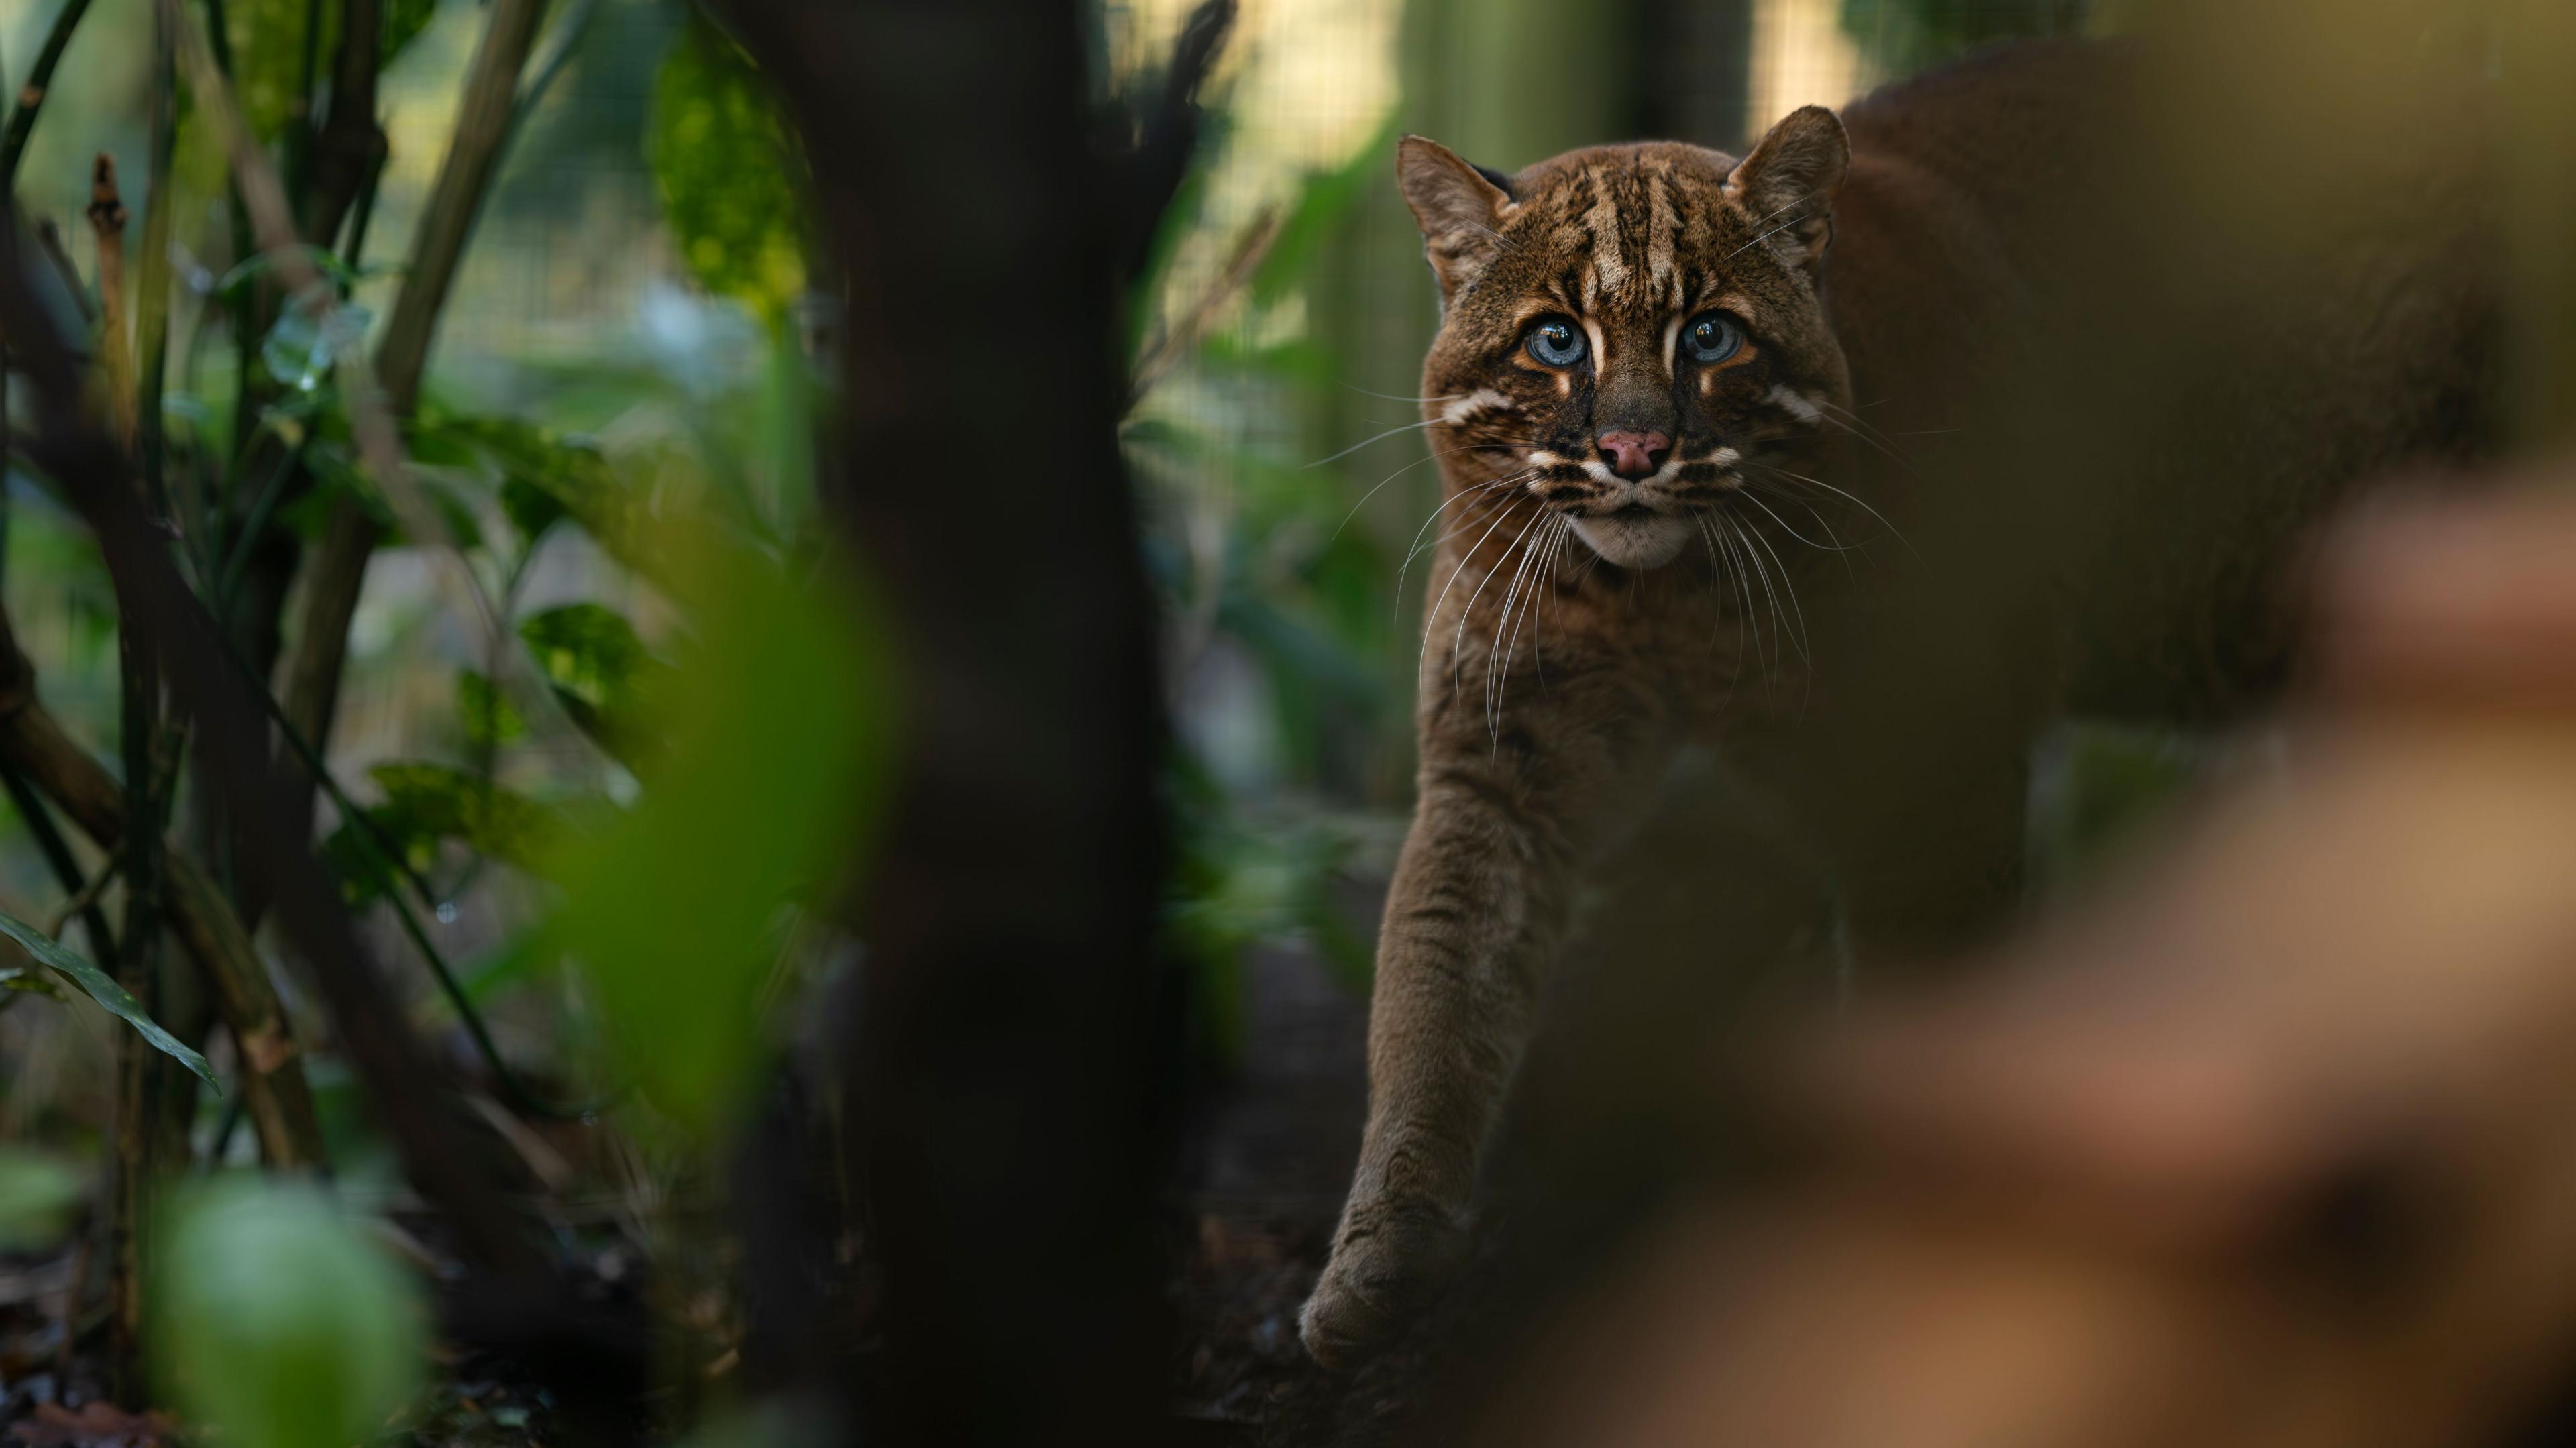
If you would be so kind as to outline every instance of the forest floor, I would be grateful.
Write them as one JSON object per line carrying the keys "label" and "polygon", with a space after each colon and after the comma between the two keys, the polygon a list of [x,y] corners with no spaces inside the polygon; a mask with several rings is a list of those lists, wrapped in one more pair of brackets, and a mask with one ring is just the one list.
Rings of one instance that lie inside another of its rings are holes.
{"label": "forest floor", "polygon": [[[1319,1447],[1357,1440],[1344,1421],[1382,1419],[1398,1408],[1411,1372],[1374,1370],[1359,1385],[1325,1376],[1307,1357],[1297,1337],[1296,1314],[1320,1269],[1356,1156],[1365,1109],[1366,1003],[1302,948],[1257,949],[1248,959],[1243,1055],[1189,1128],[1176,1185],[1169,1295],[1177,1328],[1170,1383],[1175,1444]],[[112,1406],[102,1380],[103,1333],[94,1306],[75,1351],[66,1347],[64,1307],[83,1268],[67,1243],[41,1252],[0,1254],[0,1448],[152,1448],[188,1437],[164,1414],[128,1414]],[[440,1360],[428,1401],[414,1410],[397,1439],[449,1448],[523,1448],[558,1440],[560,1427],[546,1394],[477,1359]]]}
{"label": "forest floor", "polygon": [[1182,1170],[1182,1205],[1193,1237],[1176,1251],[1172,1297],[1179,1319],[1174,1380],[1175,1414],[1206,1429],[1183,1439],[1212,1443],[1308,1442],[1278,1436],[1333,1389],[1298,1343],[1296,1313],[1321,1266],[1356,1156],[1365,1109],[1365,1002],[1331,979],[1315,957],[1294,948],[1264,948],[1247,959],[1245,1045],[1237,1069],[1189,1134]]}

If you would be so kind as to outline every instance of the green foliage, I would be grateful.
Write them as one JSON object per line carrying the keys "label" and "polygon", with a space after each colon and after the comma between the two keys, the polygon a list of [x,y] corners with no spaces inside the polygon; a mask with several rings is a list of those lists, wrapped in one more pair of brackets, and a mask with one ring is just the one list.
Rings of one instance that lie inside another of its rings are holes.
{"label": "green foliage", "polygon": [[[1241,1046],[1243,958],[1258,944],[1302,938],[1352,990],[1365,990],[1371,951],[1333,886],[1354,852],[1354,833],[1312,807],[1315,794],[1349,793],[1379,735],[1396,720],[1395,563],[1365,529],[1348,527],[1357,489],[1306,466],[1277,420],[1326,409],[1340,366],[1302,325],[1313,273],[1371,188],[1383,185],[1396,132],[1391,124],[1340,163],[1308,172],[1275,216],[1265,249],[1245,252],[1247,232],[1215,244],[1232,259],[1187,286],[1171,278],[1212,269],[1175,262],[1206,230],[1204,176],[1186,185],[1154,252],[1131,319],[1135,358],[1161,369],[1122,435],[1130,468],[1147,500],[1146,560],[1172,618],[1183,621],[1177,671],[1223,653],[1256,671],[1245,712],[1267,717],[1184,731],[1169,778],[1179,844],[1167,907],[1168,940],[1193,966],[1199,1034],[1212,1055],[1229,1060]],[[1176,328],[1185,354],[1168,355]]]}
{"label": "green foliage", "polygon": [[1247,818],[1205,772],[1182,760],[1172,771],[1172,797],[1178,844],[1165,920],[1170,943],[1192,967],[1197,984],[1195,1028],[1212,1056],[1231,1061],[1243,1044],[1243,962],[1248,951],[1265,942],[1293,936],[1310,942],[1336,978],[1356,992],[1365,992],[1372,968],[1370,945],[1353,927],[1332,886],[1353,851],[1351,839],[1320,824],[1275,813],[1254,821]]}
{"label": "green foliage", "polygon": [[698,281],[711,292],[742,301],[774,319],[805,289],[805,162],[766,85],[742,51],[704,18],[695,18],[657,77],[644,148],[682,258]]}
{"label": "green foliage", "polygon": [[129,992],[96,966],[63,947],[32,925],[0,912],[0,933],[15,942],[40,964],[62,976],[106,1010],[128,1024],[150,1044],[178,1061],[212,1087],[220,1090],[204,1058],[153,1021]]}
{"label": "green foliage", "polygon": [[317,1189],[240,1179],[186,1192],[157,1226],[150,1300],[156,1365],[165,1387],[191,1418],[213,1427],[228,1448],[342,1448],[372,1439],[418,1392],[428,1353],[427,1315],[420,1287]]}
{"label": "green foliage", "polygon": [[83,1193],[82,1175],[70,1165],[50,1154],[14,1146],[0,1146],[0,1253],[47,1249],[63,1241],[71,1230]]}
{"label": "green foliage", "polygon": [[432,412],[412,428],[410,442],[416,459],[479,471],[496,481],[502,509],[523,543],[532,543],[561,521],[569,518],[615,556],[633,567],[642,562],[630,545],[638,529],[638,501],[595,445],[519,419],[453,416]]}
{"label": "green foliage", "polygon": [[1981,44],[2018,37],[2082,33],[2094,0],[1842,0],[1842,21],[1845,29],[1880,69],[1898,75],[1950,59]]}
{"label": "green foliage", "polygon": [[647,696],[666,670],[649,653],[632,624],[621,615],[597,603],[575,603],[537,613],[521,622],[519,633],[572,720],[622,762],[633,766],[652,737],[639,718]]}
{"label": "green foliage", "polygon": [[1392,116],[1379,133],[1341,165],[1312,172],[1304,180],[1275,238],[1251,279],[1250,296],[1256,306],[1271,306],[1302,285],[1325,247],[1342,230],[1354,207],[1371,188],[1383,185],[1392,168],[1392,158],[1401,129]]}
{"label": "green foliage", "polygon": [[701,1133],[723,1121],[761,1047],[757,1004],[778,959],[772,927],[782,914],[837,878],[879,813],[894,716],[887,691],[894,672],[870,615],[843,590],[806,581],[814,573],[753,552],[719,545],[703,551],[685,594],[696,625],[674,664],[673,687],[656,691],[656,731],[668,755],[633,809],[585,837],[569,837],[550,867],[565,889],[557,936],[592,981],[622,1071],[656,1107],[688,1129]]}
{"label": "green foliage", "polygon": [[364,901],[397,888],[398,882],[389,872],[399,866],[423,875],[437,866],[440,846],[452,842],[524,869],[536,869],[565,823],[560,811],[468,771],[444,764],[418,761],[378,765],[367,772],[386,799],[365,809],[365,822],[346,821],[325,840],[320,853],[352,901]]}
{"label": "green foliage", "polygon": [[488,676],[478,671],[461,671],[456,680],[458,714],[466,741],[475,748],[489,750],[525,737],[526,722],[510,698],[493,684]]}
{"label": "green foliage", "polygon": [[385,807],[406,822],[409,833],[459,841],[482,853],[524,867],[538,860],[561,824],[559,814],[519,793],[452,766],[427,762],[378,764],[367,775],[386,796]]}
{"label": "green foliage", "polygon": [[[249,294],[255,281],[275,269],[280,259],[280,252],[261,251],[232,267],[212,285],[210,295],[229,304],[238,304]],[[299,242],[287,250],[321,273],[345,293],[360,281],[372,276],[385,274],[388,269],[376,267],[353,268],[330,249]]]}
{"label": "green foliage", "polygon": [[[225,9],[226,30],[234,63],[233,85],[254,131],[265,139],[279,135],[302,102],[301,86],[307,14],[317,8],[323,17],[318,47],[320,83],[325,84],[338,47],[340,3],[312,4],[312,0],[230,0]],[[389,64],[434,18],[439,0],[385,0],[379,64]]]}
{"label": "green foliage", "polygon": [[366,308],[349,305],[338,306],[318,316],[305,306],[285,306],[263,341],[259,352],[264,370],[291,393],[313,395],[325,384],[339,360],[364,344],[372,316]]}

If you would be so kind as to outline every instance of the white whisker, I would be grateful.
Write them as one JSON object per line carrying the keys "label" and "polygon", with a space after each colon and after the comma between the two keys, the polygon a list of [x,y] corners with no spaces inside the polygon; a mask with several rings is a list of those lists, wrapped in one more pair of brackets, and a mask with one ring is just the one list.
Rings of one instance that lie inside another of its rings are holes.
{"label": "white whisker", "polygon": [[1493,569],[1487,571],[1464,605],[1453,639],[1452,653],[1453,694],[1463,686],[1459,675],[1465,626],[1472,619],[1474,606],[1494,576],[1528,537],[1531,530],[1549,513],[1540,508],[1515,537]]}

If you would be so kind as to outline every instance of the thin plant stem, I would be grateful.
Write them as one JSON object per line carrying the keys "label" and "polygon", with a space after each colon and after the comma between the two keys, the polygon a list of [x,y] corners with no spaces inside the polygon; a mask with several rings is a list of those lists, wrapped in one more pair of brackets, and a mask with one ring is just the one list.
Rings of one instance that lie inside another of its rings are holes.
{"label": "thin plant stem", "polygon": [[90,6],[90,0],[66,0],[39,51],[25,83],[21,86],[4,128],[0,128],[0,192],[14,192],[15,178],[37,118],[50,90],[52,77],[68,44]]}

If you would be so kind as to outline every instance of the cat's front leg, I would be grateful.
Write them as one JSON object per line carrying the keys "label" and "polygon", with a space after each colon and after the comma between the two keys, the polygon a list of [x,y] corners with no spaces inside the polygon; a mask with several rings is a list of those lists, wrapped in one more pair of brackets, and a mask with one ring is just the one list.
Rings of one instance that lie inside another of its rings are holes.
{"label": "cat's front leg", "polygon": [[1361,1155],[1327,1266],[1300,1318],[1302,1338],[1319,1363],[1345,1366],[1388,1339],[1452,1278],[1465,1259],[1479,1161],[1535,1022],[1541,985],[1565,932],[1578,872],[1607,820],[1634,803],[1634,785],[1670,756],[1642,690],[1568,687],[1514,703],[1490,732],[1481,709],[1451,730],[1447,703],[1426,707],[1419,803],[1390,890],[1379,942],[1369,1034],[1370,1108]]}

